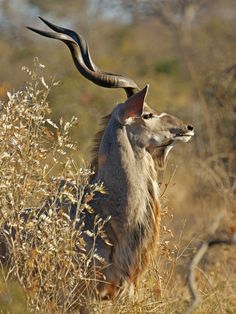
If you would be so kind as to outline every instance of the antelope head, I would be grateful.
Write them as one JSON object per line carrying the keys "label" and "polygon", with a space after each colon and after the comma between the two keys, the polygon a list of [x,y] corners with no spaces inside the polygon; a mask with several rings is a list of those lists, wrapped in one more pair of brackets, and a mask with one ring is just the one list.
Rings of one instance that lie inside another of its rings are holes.
{"label": "antelope head", "polygon": [[111,115],[111,119],[113,119],[126,129],[128,137],[132,146],[137,148],[144,149],[150,153],[161,169],[163,167],[167,156],[169,152],[176,143],[185,142],[189,141],[194,134],[194,130],[192,125],[188,124],[173,116],[166,113],[159,113],[149,107],[145,101],[148,91],[148,85],[141,90],[134,81],[126,77],[119,75],[102,71],[94,63],[91,58],[88,46],[84,38],[80,35],[69,29],[60,27],[40,17],[45,24],[55,32],[47,32],[29,27],[27,28],[43,36],[59,40],[65,43],[68,47],[71,53],[75,65],[81,74],[94,83],[100,86],[108,88],[124,88],[128,99],[123,103],[116,106]]}
{"label": "antelope head", "polygon": [[124,103],[117,106],[114,110],[115,114],[121,125],[125,126],[127,130],[127,134],[133,147],[144,148],[151,154],[154,160],[156,160],[159,167],[163,168],[167,155],[176,143],[188,142],[194,134],[194,130],[192,125],[188,124],[173,116],[166,113],[158,113],[147,105],[145,101],[149,86],[147,85],[146,87],[132,96]]}

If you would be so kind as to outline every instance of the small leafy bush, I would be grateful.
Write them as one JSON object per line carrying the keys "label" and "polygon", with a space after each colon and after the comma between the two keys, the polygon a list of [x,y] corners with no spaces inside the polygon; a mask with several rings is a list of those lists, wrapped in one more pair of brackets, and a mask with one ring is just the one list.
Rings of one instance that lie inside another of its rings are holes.
{"label": "small leafy bush", "polygon": [[177,71],[178,67],[178,63],[177,59],[168,59],[164,60],[158,60],[155,65],[155,69],[156,73],[166,74],[167,75],[171,75]]}

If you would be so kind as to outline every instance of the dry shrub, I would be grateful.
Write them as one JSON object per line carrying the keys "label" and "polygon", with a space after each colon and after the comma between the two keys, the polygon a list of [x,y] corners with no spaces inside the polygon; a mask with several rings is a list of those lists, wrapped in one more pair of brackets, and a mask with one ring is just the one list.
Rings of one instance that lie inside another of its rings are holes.
{"label": "dry shrub", "polygon": [[[94,269],[94,259],[99,260],[102,268],[104,263],[96,251],[95,244],[88,254],[85,248],[84,234],[95,242],[98,236],[107,242],[103,227],[106,222],[96,216],[92,230],[84,230],[83,222],[81,213],[93,214],[93,210],[88,204],[95,192],[105,193],[102,185],[92,185],[88,183],[91,171],[87,169],[78,168],[72,157],[72,152],[77,150],[76,144],[72,142],[69,133],[71,129],[78,122],[74,116],[69,123],[61,119],[58,126],[48,118],[50,112],[47,100],[48,94],[53,86],[57,84],[51,78],[47,84],[41,73],[45,68],[35,59],[33,70],[23,67],[30,79],[23,90],[7,94],[8,100],[1,103],[0,135],[1,146],[0,151],[0,189],[1,193],[0,204],[0,223],[2,227],[2,242],[0,246],[0,252],[8,248],[4,255],[8,257],[8,266],[2,269],[3,284],[0,295],[0,309],[11,311],[19,298],[11,287],[15,285],[23,290],[19,294],[22,300],[22,305],[17,307],[25,311],[44,313],[66,313],[77,310],[87,293],[93,293],[97,280],[104,280],[98,269]],[[179,300],[176,296],[176,290],[170,295],[168,288],[176,263],[176,248],[170,243],[173,236],[168,222],[169,216],[166,199],[162,196],[163,212],[162,238],[160,245],[160,256],[164,256],[162,263],[153,257],[153,264],[145,278],[135,298],[129,299],[124,296],[109,303],[90,300],[94,312],[102,313],[106,310],[116,313],[155,313],[157,309],[161,313],[176,304],[180,305]],[[163,263],[168,263],[170,272],[163,273],[161,278],[159,270]],[[170,176],[163,185],[164,194],[174,174],[172,170]],[[7,296],[2,303],[1,296]]]}
{"label": "dry shrub", "polygon": [[[104,238],[103,229],[104,221],[96,217],[93,230],[85,230],[80,213],[84,211],[93,212],[87,203],[93,197],[94,192],[103,192],[102,186],[88,184],[88,179],[91,174],[89,170],[78,168],[71,155],[72,151],[77,149],[75,144],[71,140],[69,134],[71,129],[77,122],[77,118],[73,117],[70,122],[65,122],[61,119],[58,126],[48,118],[49,110],[47,98],[51,88],[57,84],[51,78],[50,83],[46,83],[44,78],[40,73],[45,69],[35,58],[33,70],[23,67],[30,79],[23,90],[7,94],[8,100],[1,103],[0,136],[1,145],[0,150],[0,189],[1,193],[0,202],[0,223],[2,227],[1,237],[2,241],[0,250],[9,264],[3,269],[2,274],[5,284],[1,295],[6,294],[10,282],[16,278],[25,293],[29,311],[45,313],[61,311],[65,313],[75,308],[81,302],[82,293],[86,289],[90,289],[95,275],[91,275],[94,258],[99,259],[95,248],[85,255],[85,242],[82,237],[84,232],[95,240],[100,235]],[[4,306],[5,310],[10,308],[15,301],[12,295]],[[55,167],[60,167],[61,177],[55,176]],[[71,220],[72,211],[77,213]]]}
{"label": "dry shrub", "polygon": [[236,164],[236,156],[235,152],[236,142],[235,138],[236,132],[235,117],[236,119],[236,108],[235,104],[236,96],[236,65],[233,64],[211,78],[205,91],[207,101],[210,106],[209,113],[211,116],[211,124],[210,126],[214,135],[214,141],[212,144],[212,150],[209,149],[205,154],[206,159],[202,170],[205,172],[210,184],[214,189],[223,199],[228,211],[232,211],[232,208],[235,208],[235,200],[236,182],[235,178]]}

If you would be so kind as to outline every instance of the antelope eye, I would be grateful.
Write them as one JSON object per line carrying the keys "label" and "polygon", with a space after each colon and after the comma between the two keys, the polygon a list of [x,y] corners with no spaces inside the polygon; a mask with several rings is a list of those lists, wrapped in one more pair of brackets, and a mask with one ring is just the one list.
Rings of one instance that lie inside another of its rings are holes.
{"label": "antelope eye", "polygon": [[145,113],[147,114],[143,114],[142,117],[144,119],[150,119],[154,116],[153,115],[152,113]]}

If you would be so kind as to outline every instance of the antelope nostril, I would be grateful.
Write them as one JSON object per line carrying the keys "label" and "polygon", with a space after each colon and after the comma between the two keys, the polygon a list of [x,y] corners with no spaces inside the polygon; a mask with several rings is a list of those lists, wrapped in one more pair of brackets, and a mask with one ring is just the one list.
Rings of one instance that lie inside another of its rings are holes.
{"label": "antelope nostril", "polygon": [[188,125],[187,128],[189,131],[193,131],[194,128],[192,127],[194,126]]}

